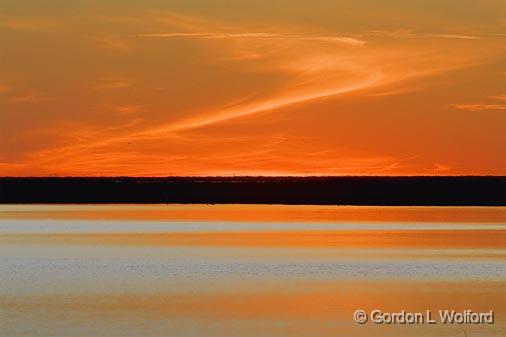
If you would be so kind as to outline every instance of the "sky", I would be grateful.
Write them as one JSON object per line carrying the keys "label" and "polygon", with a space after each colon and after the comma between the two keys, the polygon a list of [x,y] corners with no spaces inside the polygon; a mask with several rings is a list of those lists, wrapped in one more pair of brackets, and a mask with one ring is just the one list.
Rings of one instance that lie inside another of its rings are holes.
{"label": "sky", "polygon": [[103,0],[0,0],[0,176],[89,176],[268,175],[506,175],[506,2],[502,0],[373,0],[351,1],[327,0],[241,0],[164,0],[124,1]]}

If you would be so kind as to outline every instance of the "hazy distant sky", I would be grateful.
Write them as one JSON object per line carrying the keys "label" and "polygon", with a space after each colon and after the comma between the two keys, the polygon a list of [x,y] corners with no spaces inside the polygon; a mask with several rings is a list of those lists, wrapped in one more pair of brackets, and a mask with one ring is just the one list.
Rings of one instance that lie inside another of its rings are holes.
{"label": "hazy distant sky", "polygon": [[121,0],[30,0],[0,0],[0,175],[103,175],[358,174],[506,174],[506,0],[374,0],[348,1],[326,0],[199,0]]}

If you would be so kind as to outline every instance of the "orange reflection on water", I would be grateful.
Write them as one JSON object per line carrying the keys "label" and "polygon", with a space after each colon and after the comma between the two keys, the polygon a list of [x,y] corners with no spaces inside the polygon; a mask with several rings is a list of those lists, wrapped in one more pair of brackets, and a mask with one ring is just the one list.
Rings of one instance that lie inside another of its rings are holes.
{"label": "orange reflection on water", "polygon": [[[497,319],[494,325],[469,326],[453,325],[420,325],[408,327],[411,336],[441,335],[456,336],[461,334],[463,329],[470,331],[476,330],[479,336],[498,334],[504,321],[503,315],[506,311],[503,283],[490,281],[476,282],[418,282],[378,281],[373,283],[366,281],[311,282],[296,286],[288,283],[281,288],[264,288],[261,282],[252,287],[232,285],[229,291],[217,293],[196,292],[192,293],[156,293],[112,295],[85,294],[37,296],[27,297],[1,296],[0,308],[14,314],[30,312],[36,317],[44,317],[53,322],[68,316],[74,317],[74,331],[78,334],[83,331],[94,332],[103,331],[109,325],[131,330],[124,332],[129,336],[133,333],[155,333],[160,324],[171,332],[184,335],[193,332],[201,336],[232,336],[233,322],[241,322],[236,328],[243,336],[255,334],[285,336],[337,336],[345,334],[356,336],[406,336],[406,325],[380,326],[372,324],[358,325],[352,319],[354,310],[362,309],[368,312],[377,309],[387,312],[424,312],[430,309],[435,319],[440,309],[486,311],[493,307]],[[58,326],[39,325],[43,330],[62,331]],[[196,325],[182,324],[188,318]],[[6,331],[12,330],[11,322],[7,322]],[[26,327],[29,331],[33,322],[27,322]],[[92,325],[84,326],[83,323],[92,321]]]}
{"label": "orange reflection on water", "polygon": [[16,244],[43,243],[56,244],[119,245],[172,246],[186,246],[257,247],[308,247],[367,248],[506,248],[506,231],[498,230],[415,230],[375,230],[371,231],[363,230],[358,231],[346,230],[344,231],[312,231],[268,232],[197,232],[175,233],[102,233],[90,234],[86,233],[70,234],[6,234],[0,236],[0,243]]}
{"label": "orange reflection on water", "polygon": [[474,223],[506,223],[506,207],[402,207],[360,206],[315,206],[293,205],[0,205],[0,219],[38,219],[137,220],[157,221],[170,220],[205,221],[299,222],[436,222],[447,223],[451,222]]}
{"label": "orange reflection on water", "polygon": [[[303,337],[343,336],[392,337],[465,336],[500,336],[504,330],[506,310],[504,263],[506,243],[506,208],[369,207],[232,205],[215,206],[195,205],[153,205],[53,206],[31,205],[27,206],[0,206],[0,327],[0,335],[16,337],[27,336],[60,336],[89,337],[93,336],[152,337],[179,336],[222,337],[251,336]],[[444,309],[483,311],[495,310],[496,324],[471,326],[453,325],[359,325],[352,320],[356,309],[396,312],[403,310],[415,312]],[[412,225],[417,222],[431,222],[432,225]],[[239,223],[250,221],[247,227]],[[203,221],[196,225],[188,222]]]}

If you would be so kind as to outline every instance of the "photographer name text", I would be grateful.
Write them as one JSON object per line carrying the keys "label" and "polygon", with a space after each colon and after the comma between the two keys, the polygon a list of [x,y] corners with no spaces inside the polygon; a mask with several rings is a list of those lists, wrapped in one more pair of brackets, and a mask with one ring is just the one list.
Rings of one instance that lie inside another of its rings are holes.
{"label": "photographer name text", "polygon": [[408,325],[415,324],[456,324],[460,325],[471,324],[494,324],[494,313],[492,309],[486,312],[475,312],[471,310],[467,310],[459,311],[446,309],[444,310],[438,310],[435,314],[431,310],[427,310],[424,312],[411,312],[403,310],[396,312],[385,312],[379,309],[375,309],[368,312],[361,310],[355,310],[353,317],[356,323],[363,324],[369,322],[375,324],[383,324],[387,325],[398,324],[404,324]]}

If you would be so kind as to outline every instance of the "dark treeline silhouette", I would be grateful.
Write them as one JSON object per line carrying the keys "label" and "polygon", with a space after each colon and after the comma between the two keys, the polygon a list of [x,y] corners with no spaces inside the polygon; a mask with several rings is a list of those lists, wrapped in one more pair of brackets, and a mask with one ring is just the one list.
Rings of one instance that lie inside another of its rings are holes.
{"label": "dark treeline silhouette", "polygon": [[171,177],[163,178],[117,177],[98,178],[90,177],[67,177],[63,178],[47,177],[0,178],[0,203],[20,204],[25,203],[178,203],[213,204],[300,204],[325,205],[438,205],[442,206],[475,205],[491,206],[496,205],[506,205],[506,177],[478,176],[448,177],[444,176],[394,177],[362,177]]}

